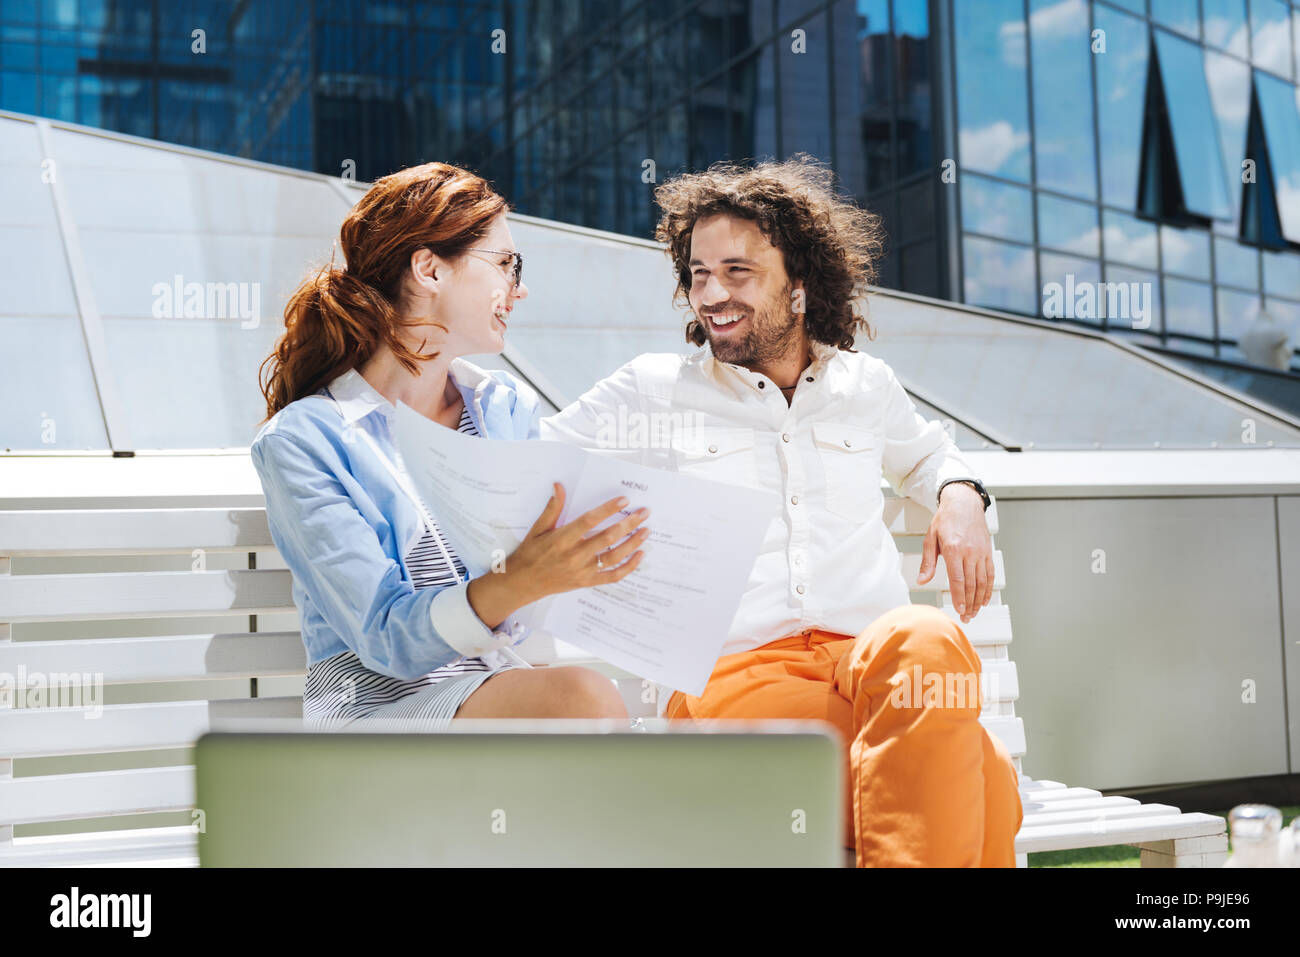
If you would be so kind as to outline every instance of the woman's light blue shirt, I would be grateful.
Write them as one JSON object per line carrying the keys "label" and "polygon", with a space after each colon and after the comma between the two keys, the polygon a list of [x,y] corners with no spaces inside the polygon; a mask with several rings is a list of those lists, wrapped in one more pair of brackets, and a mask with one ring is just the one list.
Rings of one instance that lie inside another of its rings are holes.
{"label": "woman's light blue shirt", "polygon": [[[402,466],[392,433],[396,409],[354,369],[335,378],[327,387],[342,408],[343,416],[323,390],[288,404],[261,428],[251,444],[251,458],[262,483],[271,538],[293,575],[293,596],[310,665],[350,649],[370,670],[409,681],[462,657],[476,657],[510,643],[511,635],[503,628],[493,631],[480,620],[467,601],[467,583],[415,589],[403,559],[423,533],[422,516],[366,442],[350,430],[364,429],[395,465]],[[532,388],[503,370],[484,370],[458,357],[450,366],[450,377],[460,390],[480,435],[490,439],[530,439],[537,438],[540,400]]]}

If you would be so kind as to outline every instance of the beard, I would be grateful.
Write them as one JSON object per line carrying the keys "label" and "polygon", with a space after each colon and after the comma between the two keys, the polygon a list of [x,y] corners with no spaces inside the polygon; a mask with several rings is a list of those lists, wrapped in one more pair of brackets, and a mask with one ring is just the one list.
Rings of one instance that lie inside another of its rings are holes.
{"label": "beard", "polygon": [[[800,320],[790,309],[792,284],[787,282],[785,288],[776,296],[762,304],[751,316],[743,335],[716,335],[704,316],[700,317],[703,330],[715,358],[720,361],[748,367],[761,363],[775,361],[783,356],[797,336],[797,326]],[[712,308],[709,314],[725,314],[735,310],[734,306],[725,306]]]}

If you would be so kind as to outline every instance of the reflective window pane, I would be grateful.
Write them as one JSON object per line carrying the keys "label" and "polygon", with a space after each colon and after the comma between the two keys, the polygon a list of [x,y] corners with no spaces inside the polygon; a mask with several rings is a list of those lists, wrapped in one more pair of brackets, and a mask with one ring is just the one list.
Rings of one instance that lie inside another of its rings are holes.
{"label": "reflective window pane", "polygon": [[1189,211],[1210,218],[1229,218],[1232,210],[1220,155],[1216,151],[1205,149],[1205,144],[1217,142],[1217,130],[1211,105],[1201,48],[1195,44],[1162,30],[1155,30],[1156,46],[1175,147],[1184,200]]}
{"label": "reflective window pane", "polygon": [[[895,237],[900,244],[919,239],[932,237],[936,231],[934,204],[935,184],[929,177],[902,188],[899,196],[902,209],[907,210],[907,215],[899,219],[899,228]],[[939,188],[951,188],[951,186],[942,186]]]}
{"label": "reflective window pane", "polygon": [[932,141],[931,118],[933,113],[930,90],[930,44],[927,6],[924,0],[894,0],[894,35],[898,98],[898,176],[902,177],[929,168],[932,162]]}
{"label": "reflective window pane", "polygon": [[1266,295],[1287,297],[1300,300],[1300,255],[1290,252],[1276,252],[1267,250],[1262,252],[1263,257],[1264,291]]}
{"label": "reflective window pane", "polygon": [[1214,336],[1213,321],[1213,299],[1212,288],[1209,284],[1166,277],[1164,284],[1164,300],[1167,305],[1166,318],[1168,332],[1202,336],[1211,340]]}
{"label": "reflective window pane", "polygon": [[806,52],[798,53],[792,51],[793,41],[788,33],[776,41],[780,75],[780,87],[777,94],[782,110],[782,150],[785,157],[797,151],[804,151],[827,162],[831,162],[829,69],[826,54],[829,42],[826,17],[819,13],[799,23],[796,28],[805,31]]}
{"label": "reflective window pane", "polygon": [[1243,58],[1248,55],[1249,37],[1246,14],[1246,0],[1203,0],[1205,42]]}
{"label": "reflective window pane", "polygon": [[1035,291],[1034,249],[966,235],[963,240],[964,301],[971,304],[1037,315],[1039,301]]}
{"label": "reflective window pane", "polygon": [[1300,80],[1300,5],[1292,10],[1292,33],[1294,60],[1294,77]]}
{"label": "reflective window pane", "polygon": [[972,175],[968,175],[959,179],[961,194],[962,224],[964,230],[1029,243],[1033,241],[1032,197],[1028,189]]}
{"label": "reflective window pane", "polygon": [[1102,212],[1103,222],[1103,242],[1104,254],[1106,260],[1155,269],[1158,261],[1157,232],[1154,224],[1114,210],[1106,209]]}
{"label": "reflective window pane", "polygon": [[1294,372],[1300,365],[1300,355],[1296,355],[1296,349],[1300,347],[1300,302],[1279,299],[1265,298],[1264,309],[1274,321],[1290,332],[1289,344],[1291,348],[1290,367]]}
{"label": "reflective window pane", "polygon": [[1105,30],[1107,41],[1104,69],[1099,65],[1095,73],[1099,123],[1102,194],[1105,203],[1127,209],[1136,209],[1139,164],[1148,56],[1148,28],[1146,22],[1118,12],[1102,4],[1094,4],[1094,28]]}
{"label": "reflective window pane", "polygon": [[1236,233],[1241,211],[1243,164],[1246,152],[1247,129],[1250,108],[1251,70],[1247,64],[1208,49],[1205,53],[1205,63],[1214,114],[1218,131],[1220,152],[1227,181],[1232,214],[1232,233]]}
{"label": "reflective window pane", "polygon": [[1100,231],[1098,225],[1098,209],[1094,204],[1071,201],[1043,193],[1038,193],[1038,206],[1039,242],[1042,246],[1093,257],[1100,255]]}
{"label": "reflective window pane", "polygon": [[1151,15],[1152,19],[1193,39],[1199,39],[1199,17],[1197,0],[1151,0]]}
{"label": "reflective window pane", "polygon": [[1030,0],[1030,44],[1033,66],[1034,143],[1037,185],[1085,198],[1096,198],[1096,174],[1091,99],[1079,96],[1079,91],[1088,89],[1091,79],[1088,8],[1075,0]]}
{"label": "reflective window pane", "polygon": [[1258,66],[1287,77],[1291,76],[1292,64],[1290,28],[1290,12],[1286,0],[1250,0],[1250,13],[1252,40],[1252,60]]}
{"label": "reflective window pane", "polygon": [[1203,279],[1210,277],[1210,234],[1203,230],[1192,228],[1183,229],[1162,224],[1160,231],[1161,239],[1162,268],[1167,272],[1191,276]]}
{"label": "reflective window pane", "polygon": [[1217,292],[1216,299],[1219,327],[1219,334],[1222,339],[1237,340],[1247,327],[1258,315],[1261,304],[1258,295],[1220,288]]}
{"label": "reflective window pane", "polygon": [[[860,161],[864,166],[857,179],[846,177],[847,182],[859,184],[856,191],[860,196],[873,191],[893,180],[891,139],[892,77],[889,67],[891,38],[890,33],[888,0],[858,0],[856,9],[858,64],[857,77],[861,134]],[[847,162],[852,163],[858,159],[850,155]]]}
{"label": "reflective window pane", "polygon": [[775,111],[775,81],[773,69],[774,55],[771,45],[767,45],[754,54],[735,64],[728,70],[728,81],[730,85],[730,155],[733,160],[775,158],[777,154],[774,119]]}
{"label": "reflective window pane", "polygon": [[1043,251],[1040,255],[1041,293],[1040,314],[1047,318],[1072,320],[1101,326],[1104,303],[1097,302],[1100,288],[1101,270],[1098,262]]}
{"label": "reflective window pane", "polygon": [[938,298],[941,293],[936,245],[933,241],[926,241],[902,247],[900,258],[902,288],[909,292]]}
{"label": "reflective window pane", "polygon": [[1022,0],[954,0],[954,14],[960,163],[963,168],[998,174],[1026,182],[1030,180],[1028,102],[1027,94],[1025,29]]}
{"label": "reflective window pane", "polygon": [[1214,241],[1215,275],[1217,283],[1226,284],[1257,290],[1259,285],[1259,269],[1258,250],[1226,237],[1216,236]]}
{"label": "reflective window pane", "polygon": [[1277,206],[1283,234],[1290,241],[1300,243],[1300,91],[1291,85],[1266,74],[1256,73],[1256,85],[1272,169]]}

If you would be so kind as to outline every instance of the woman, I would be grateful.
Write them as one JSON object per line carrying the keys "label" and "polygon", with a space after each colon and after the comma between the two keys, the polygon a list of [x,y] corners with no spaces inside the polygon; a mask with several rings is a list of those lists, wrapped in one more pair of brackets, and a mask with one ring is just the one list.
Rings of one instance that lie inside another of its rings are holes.
{"label": "woman", "polygon": [[577,667],[527,668],[507,647],[522,636],[504,626],[516,609],[551,594],[619,580],[637,569],[646,535],[644,508],[598,532],[592,531],[628,503],[615,499],[562,526],[555,526],[565,498],[561,485],[503,570],[467,581],[465,567],[417,498],[394,443],[393,424],[398,400],[445,427],[488,438],[535,439],[539,406],[535,391],[506,372],[477,368],[462,356],[501,352],[511,309],[528,294],[505,215],[508,205],[483,179],[453,166],[431,162],[379,179],[345,219],[339,236],[346,267],[329,266],[304,282],[286,305],[284,333],[263,365],[268,416],[250,448],[262,484],[272,538],[290,568],[308,661],[303,718],[311,726],[332,727],[367,718],[410,718],[437,729],[456,717],[623,717],[628,714],[611,681],[593,670]]}

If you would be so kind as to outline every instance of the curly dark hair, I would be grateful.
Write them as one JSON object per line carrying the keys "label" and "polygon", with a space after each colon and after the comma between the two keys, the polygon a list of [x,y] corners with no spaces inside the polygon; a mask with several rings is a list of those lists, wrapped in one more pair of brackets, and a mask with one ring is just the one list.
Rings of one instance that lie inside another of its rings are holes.
{"label": "curly dark hair", "polygon": [[[665,244],[678,280],[673,303],[687,302],[691,284],[690,253],[692,231],[699,219],[718,214],[728,214],[755,222],[769,242],[781,251],[790,280],[802,279],[805,291],[805,325],[809,338],[851,352],[858,330],[865,329],[870,340],[875,338],[870,325],[854,311],[857,301],[876,278],[876,263],[884,251],[885,236],[880,217],[863,209],[834,191],[832,170],[807,153],[796,153],[783,162],[767,161],[750,167],[722,161],[701,172],[688,173],[662,183],[653,195],[662,212],[654,237]],[[707,339],[701,320],[692,318],[685,328],[687,341],[701,347]]]}

